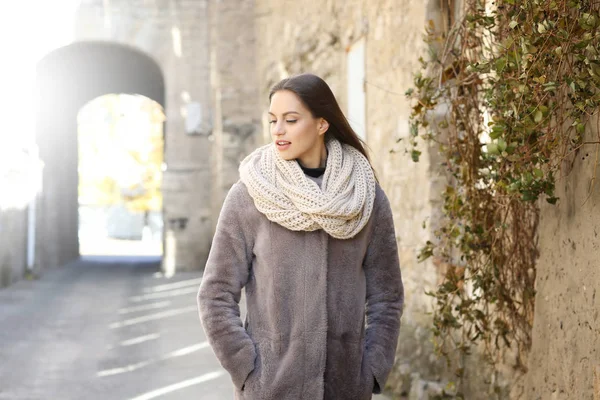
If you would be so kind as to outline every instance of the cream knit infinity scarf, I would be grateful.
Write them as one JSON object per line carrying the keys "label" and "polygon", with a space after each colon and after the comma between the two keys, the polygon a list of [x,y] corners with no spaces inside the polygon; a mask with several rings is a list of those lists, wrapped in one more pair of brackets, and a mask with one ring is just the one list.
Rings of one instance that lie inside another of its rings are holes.
{"label": "cream knit infinity scarf", "polygon": [[282,158],[273,143],[260,147],[243,160],[239,169],[241,181],[245,184],[258,210],[270,220],[294,231],[311,231],[322,229],[335,238],[346,239],[354,237],[366,224],[372,212],[375,196],[375,179],[373,171],[368,161],[360,152],[350,145],[342,144],[335,138],[327,142],[328,156],[321,188],[312,180],[307,178],[296,160],[287,161]]}

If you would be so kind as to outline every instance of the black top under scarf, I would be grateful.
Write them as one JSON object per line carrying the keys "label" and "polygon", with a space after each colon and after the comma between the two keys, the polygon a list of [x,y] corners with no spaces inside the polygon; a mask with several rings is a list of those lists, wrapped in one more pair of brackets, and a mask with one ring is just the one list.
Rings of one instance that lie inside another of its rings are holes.
{"label": "black top under scarf", "polygon": [[305,167],[300,163],[298,163],[305,174],[312,177],[319,177],[324,174],[326,168],[325,167],[313,168],[309,168]]}

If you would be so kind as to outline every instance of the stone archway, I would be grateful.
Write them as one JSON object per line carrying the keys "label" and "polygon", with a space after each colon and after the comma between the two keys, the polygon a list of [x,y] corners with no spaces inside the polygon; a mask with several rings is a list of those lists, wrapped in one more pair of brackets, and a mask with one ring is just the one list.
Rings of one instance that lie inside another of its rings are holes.
{"label": "stone archway", "polygon": [[154,100],[165,108],[165,85],[162,71],[157,62],[141,51],[124,45],[107,42],[77,42],[51,52],[38,63],[36,73],[36,83],[39,94],[36,113],[36,140],[44,166],[42,189],[38,207],[39,211],[36,225],[37,263],[47,267],[63,265],[79,256],[78,228],[78,182],[77,115],[80,108],[89,101],[99,96],[110,93],[140,94]]}

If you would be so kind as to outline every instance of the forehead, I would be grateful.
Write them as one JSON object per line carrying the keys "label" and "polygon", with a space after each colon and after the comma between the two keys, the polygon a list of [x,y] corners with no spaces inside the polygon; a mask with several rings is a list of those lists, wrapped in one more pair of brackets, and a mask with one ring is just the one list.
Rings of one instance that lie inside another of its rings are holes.
{"label": "forehead", "polygon": [[306,108],[303,104],[298,96],[294,93],[288,90],[281,90],[276,92],[275,92],[271,98],[271,102],[270,104],[269,111],[274,114],[280,114],[292,111],[298,112],[299,113],[306,112]]}

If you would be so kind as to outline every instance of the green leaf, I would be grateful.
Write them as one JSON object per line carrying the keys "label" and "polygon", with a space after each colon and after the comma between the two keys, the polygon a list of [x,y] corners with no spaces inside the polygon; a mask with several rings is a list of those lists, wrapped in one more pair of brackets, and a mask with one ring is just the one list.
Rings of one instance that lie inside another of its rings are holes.
{"label": "green leaf", "polygon": [[410,124],[410,132],[412,136],[416,137],[418,134],[418,122],[415,122]]}
{"label": "green leaf", "polygon": [[496,60],[495,65],[497,72],[501,73],[505,68],[507,64],[507,59],[503,57]]}
{"label": "green leaf", "polygon": [[535,114],[534,119],[535,122],[537,123],[541,122],[543,118],[543,114],[541,110],[538,109]]}
{"label": "green leaf", "polygon": [[432,256],[435,248],[435,246],[431,241],[427,241],[425,245],[420,250],[420,252],[417,258],[419,263],[427,259]]}
{"label": "green leaf", "polygon": [[488,154],[497,155],[500,153],[498,147],[499,146],[495,143],[488,143],[486,146]]}
{"label": "green leaf", "polygon": [[512,20],[509,24],[510,29],[514,29],[517,25],[518,27],[518,22],[516,20]]}
{"label": "green leaf", "polygon": [[585,30],[590,30],[594,28],[596,26],[597,22],[597,18],[593,15],[588,13],[584,13],[578,22],[579,22],[580,27],[584,29]]}
{"label": "green leaf", "polygon": [[505,151],[507,147],[507,144],[505,140],[501,139],[499,139],[497,145],[499,152],[501,152],[501,153]]}
{"label": "green leaf", "polygon": [[576,90],[576,85],[574,81],[573,81],[569,83],[569,86],[574,93]]}
{"label": "green leaf", "polygon": [[542,23],[538,23],[537,26],[537,31],[541,34],[545,33],[546,32],[546,28]]}
{"label": "green leaf", "polygon": [[411,152],[411,157],[413,162],[418,162],[419,160],[419,158],[422,153],[423,152],[413,149]]}
{"label": "green leaf", "polygon": [[493,126],[491,131],[490,134],[490,138],[495,139],[499,138],[503,133],[505,130],[505,126],[503,125],[498,124]]}
{"label": "green leaf", "polygon": [[559,46],[555,48],[554,51],[558,56],[562,56],[562,48],[563,47]]}
{"label": "green leaf", "polygon": [[521,196],[522,201],[527,202],[532,202],[536,200],[536,196],[530,191],[529,190],[522,193],[522,198]]}

